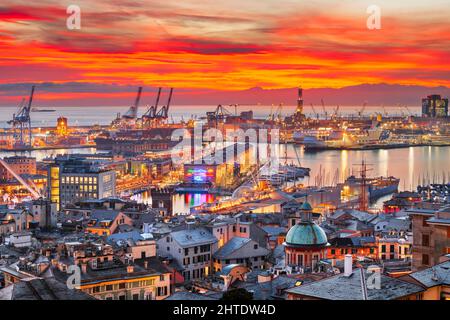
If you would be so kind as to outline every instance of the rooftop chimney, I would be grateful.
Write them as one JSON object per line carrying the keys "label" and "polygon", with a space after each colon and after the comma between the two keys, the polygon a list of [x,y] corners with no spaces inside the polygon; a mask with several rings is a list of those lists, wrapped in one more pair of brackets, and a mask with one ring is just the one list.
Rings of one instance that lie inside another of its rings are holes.
{"label": "rooftop chimney", "polygon": [[345,254],[344,267],[344,276],[348,277],[352,275],[352,255],[348,254],[346,256]]}
{"label": "rooftop chimney", "polygon": [[147,269],[148,267],[148,262],[146,259],[144,262],[144,268]]}

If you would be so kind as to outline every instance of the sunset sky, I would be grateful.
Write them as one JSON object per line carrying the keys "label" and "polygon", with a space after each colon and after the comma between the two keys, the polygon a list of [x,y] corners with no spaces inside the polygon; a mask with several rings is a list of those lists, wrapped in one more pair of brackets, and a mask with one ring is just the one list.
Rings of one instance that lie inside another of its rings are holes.
{"label": "sunset sky", "polygon": [[[338,88],[355,85],[380,83],[428,86],[450,86],[450,0],[421,1],[363,0],[229,0],[225,1],[189,0],[98,0],[94,1],[80,0],[59,1],[53,0],[1,0],[0,5],[0,104],[11,103],[16,104],[22,84],[48,82],[52,84],[85,83],[83,92],[46,91],[41,93],[40,98],[55,101],[77,98],[88,99],[98,97],[121,98],[135,95],[125,90],[101,90],[99,85],[132,86],[138,85],[174,87],[197,93],[203,90],[244,90],[255,87],[267,89],[293,88],[300,84],[305,88]],[[67,30],[66,25],[66,7],[75,3],[81,7],[81,30]],[[365,9],[374,3],[381,8],[382,30],[368,30],[365,23],[369,15]],[[93,89],[85,92],[91,83]]]}

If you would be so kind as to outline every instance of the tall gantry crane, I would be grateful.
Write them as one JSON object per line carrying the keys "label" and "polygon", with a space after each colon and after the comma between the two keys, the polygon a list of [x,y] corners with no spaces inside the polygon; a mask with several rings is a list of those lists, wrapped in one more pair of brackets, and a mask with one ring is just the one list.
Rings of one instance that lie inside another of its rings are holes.
{"label": "tall gantry crane", "polygon": [[328,116],[325,106],[324,101],[325,100],[321,99],[321,103],[325,118],[325,120],[327,120],[327,116]]}
{"label": "tall gantry crane", "polygon": [[134,103],[122,117],[122,118],[127,119],[136,119],[137,117],[138,110],[142,92],[142,87],[138,87],[138,92]]}
{"label": "tall gantry crane", "polygon": [[161,94],[161,92],[162,88],[160,87],[157,94],[155,105],[149,107],[142,117],[142,122],[145,123],[146,123],[155,119]]}
{"label": "tall gantry crane", "polygon": [[368,103],[366,100],[363,104],[362,108],[358,111],[358,117],[361,118],[362,118],[363,113],[365,110]]}
{"label": "tall gantry crane", "polygon": [[[14,133],[15,143],[16,146],[25,147],[31,147],[32,143],[32,136],[31,121],[30,112],[34,94],[35,86],[32,86],[31,92],[27,103],[26,104],[24,98],[19,106],[17,113],[13,115],[13,119],[8,122],[12,127]],[[17,130],[19,130],[19,136],[17,136]]]}
{"label": "tall gantry crane", "polygon": [[143,115],[141,119],[144,127],[154,127],[161,123],[169,118],[169,110],[173,93],[173,88],[171,88],[168,98],[167,104],[163,106],[158,110],[158,107],[161,95],[162,88],[160,87],[157,94],[155,105],[148,108],[146,112]]}

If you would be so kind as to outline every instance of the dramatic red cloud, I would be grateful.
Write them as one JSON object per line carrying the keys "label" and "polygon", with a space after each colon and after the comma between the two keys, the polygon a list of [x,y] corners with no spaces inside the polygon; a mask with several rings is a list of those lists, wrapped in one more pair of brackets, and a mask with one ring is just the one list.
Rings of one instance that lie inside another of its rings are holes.
{"label": "dramatic red cloud", "polygon": [[[307,1],[277,0],[265,1],[249,0],[245,1],[231,0],[224,3],[205,1],[155,1],[151,0],[109,1],[77,1],[81,8],[81,30],[67,30],[66,25],[66,8],[56,0],[33,2],[22,0],[8,0],[0,5],[0,84],[48,82],[56,83],[75,82],[106,84],[165,86],[196,89],[243,90],[254,87],[270,89],[289,88],[301,85],[306,88],[339,88],[353,85],[383,83],[430,86],[450,86],[450,30],[448,22],[449,9],[439,1],[429,3],[425,6],[414,0],[404,10],[391,1],[379,1],[382,11],[382,30],[370,30],[366,29],[366,1],[351,1],[323,0]],[[67,99],[60,93],[48,93],[43,99]]]}

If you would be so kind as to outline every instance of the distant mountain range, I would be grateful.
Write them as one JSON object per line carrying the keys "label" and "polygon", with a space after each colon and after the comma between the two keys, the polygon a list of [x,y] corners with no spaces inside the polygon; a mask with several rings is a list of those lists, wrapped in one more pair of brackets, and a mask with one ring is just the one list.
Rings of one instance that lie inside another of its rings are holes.
{"label": "distant mountain range", "polygon": [[[366,100],[369,105],[381,105],[392,106],[398,104],[402,105],[417,106],[421,105],[421,98],[431,94],[439,94],[445,97],[450,97],[450,87],[434,87],[410,86],[391,84],[362,84],[338,89],[327,88],[313,89],[305,89],[303,96],[306,107],[311,104],[320,105],[322,98],[326,105],[361,106]],[[35,99],[39,101],[39,105],[64,106],[129,106],[134,100],[137,86],[130,86],[72,82],[63,84],[49,83],[37,84]],[[246,90],[238,91],[224,91],[205,89],[181,89],[175,88],[172,105],[216,105],[220,104],[227,105],[233,104],[246,105],[268,105],[282,103],[286,105],[295,105],[297,98],[297,88],[273,89],[265,89],[257,87]],[[20,97],[28,96],[31,85],[30,83],[22,83],[18,84],[0,84],[0,105],[16,106],[20,101]],[[144,86],[142,104],[153,104],[155,100],[156,88]],[[164,96],[161,101],[166,102]]]}

